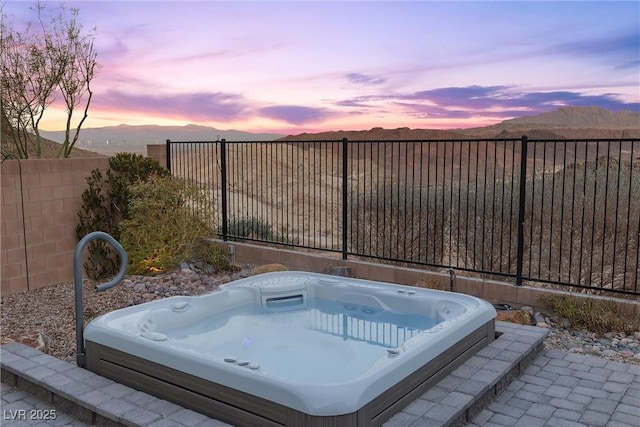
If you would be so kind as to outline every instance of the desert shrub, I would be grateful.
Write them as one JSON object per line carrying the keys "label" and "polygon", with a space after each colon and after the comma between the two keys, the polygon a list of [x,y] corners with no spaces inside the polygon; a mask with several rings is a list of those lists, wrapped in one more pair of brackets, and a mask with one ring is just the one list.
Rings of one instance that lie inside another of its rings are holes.
{"label": "desert shrub", "polygon": [[450,283],[444,280],[440,280],[436,278],[430,277],[426,277],[414,284],[414,286],[422,288],[437,290],[450,291],[451,287]]}
{"label": "desert shrub", "polygon": [[[107,185],[102,173],[96,168],[86,180],[90,187],[84,191],[81,197],[83,202],[78,215],[80,221],[76,228],[76,235],[79,240],[93,231],[103,231],[117,238],[118,234],[118,224],[114,221],[105,191]],[[108,243],[102,240],[93,240],[87,247],[88,257],[84,267],[90,278],[100,279],[114,275],[118,270],[118,256]]]}
{"label": "desert shrub", "polygon": [[631,334],[636,331],[640,330],[640,320],[631,315],[623,315],[619,311],[614,302],[610,300],[603,300],[592,298],[579,298],[568,295],[547,295],[539,298],[543,305],[557,315],[568,320],[573,328],[584,329],[602,335],[608,332],[623,332],[627,334]]}
{"label": "desert shrub", "polygon": [[[109,159],[109,168],[106,172],[106,178],[100,170],[96,169],[86,179],[88,187],[82,194],[82,205],[78,213],[79,223],[76,227],[76,235],[79,240],[93,231],[103,231],[113,236],[118,241],[120,237],[119,224],[129,216],[129,204],[131,200],[130,188],[135,182],[144,181],[155,175],[167,177],[170,173],[155,160],[140,155],[129,153],[119,153]],[[110,245],[101,240],[94,240],[88,246],[88,257],[84,267],[89,277],[99,279],[115,275],[119,268],[117,255]]]}
{"label": "desert shrub", "polygon": [[[450,227],[452,252],[456,254],[456,260],[463,267],[481,271],[489,271],[508,274],[516,274],[519,191],[519,184],[512,174],[499,165],[495,167],[487,166],[487,174],[488,180],[480,179],[474,182],[465,182],[453,185],[451,189],[445,190],[454,194],[454,199]],[[504,279],[497,275],[488,277]]]}
{"label": "desert shrub", "polygon": [[[640,187],[640,165],[603,157],[589,162],[572,164],[552,170],[541,170],[529,176],[525,184],[523,273],[525,277],[540,278],[544,280],[580,284],[597,288],[633,289],[637,276],[638,266],[634,255],[638,253],[638,239],[629,238],[640,234],[640,198],[633,195]],[[452,249],[463,266],[477,270],[515,274],[516,270],[519,195],[519,182],[499,167],[488,170],[488,175],[497,179],[486,182],[463,184],[452,189],[453,194],[464,195],[454,202],[451,221]]]}
{"label": "desert shrub", "polygon": [[239,269],[230,263],[226,252],[218,245],[214,242],[208,239],[203,239],[196,247],[195,252],[196,260],[212,267],[215,271],[234,271]]}
{"label": "desert shrub", "polygon": [[203,218],[197,215],[198,206],[206,202],[207,195],[197,186],[182,179],[168,177],[152,176],[146,181],[141,181],[129,188],[131,196],[128,213],[129,217],[120,224],[121,243],[129,255],[129,274],[154,274],[174,269],[180,262],[197,258],[204,247],[203,240],[213,235],[214,231]]}
{"label": "desert shrub", "polygon": [[[485,277],[505,280],[505,276],[493,273],[515,275],[517,266],[517,238],[520,182],[516,172],[499,165],[487,165],[487,169],[477,181],[448,183],[439,187],[411,187],[389,180],[374,188],[350,196],[348,225],[350,250],[355,253],[376,258],[460,267],[484,272]],[[640,162],[622,161],[612,157],[603,158],[530,173],[525,183],[523,276],[554,282],[574,283],[601,289],[632,289],[637,284],[639,240],[633,237],[640,235],[640,198],[636,196],[640,183]]]}
{"label": "desert shrub", "polygon": [[527,183],[527,190],[525,234],[525,273],[550,280],[567,282],[602,288],[622,289],[625,283],[629,289],[633,289],[639,269],[637,262],[638,240],[631,237],[640,235],[640,200],[635,193],[640,187],[640,165],[621,161],[615,158],[602,157],[596,160],[575,164],[557,171],[547,171],[539,173]]}
{"label": "desert shrub", "polygon": [[149,158],[138,154],[128,153],[119,153],[110,159],[107,174],[107,181],[109,185],[108,197],[112,208],[112,213],[115,214],[115,219],[119,222],[125,219],[129,218],[129,207],[132,197],[130,189],[133,185],[140,181],[145,181],[154,176],[162,176],[166,177],[170,175],[169,171],[161,166],[155,159]]}
{"label": "desert shrub", "polygon": [[291,243],[290,239],[285,236],[279,234],[274,231],[272,225],[262,219],[255,217],[248,217],[233,217],[228,220],[227,231],[230,236],[237,238],[244,238],[281,243]]}
{"label": "desert shrub", "polygon": [[450,211],[448,193],[437,187],[426,188],[403,185],[390,180],[384,184],[353,196],[348,205],[349,248],[351,252],[362,255],[389,259],[394,261],[383,261],[396,263],[404,261],[432,264],[442,264],[445,250],[448,246],[448,235],[447,230]]}

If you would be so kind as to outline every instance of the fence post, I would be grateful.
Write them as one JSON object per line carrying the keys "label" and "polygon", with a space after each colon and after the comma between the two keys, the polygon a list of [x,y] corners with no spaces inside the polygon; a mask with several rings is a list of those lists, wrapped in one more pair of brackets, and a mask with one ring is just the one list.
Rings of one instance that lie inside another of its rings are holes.
{"label": "fence post", "polygon": [[343,138],[342,141],[342,207],[342,259],[345,260],[347,259],[347,221],[348,211],[347,207],[348,189],[347,177],[348,167],[347,155],[348,151],[347,148],[348,142],[347,138]]}
{"label": "fence post", "polygon": [[227,170],[226,165],[226,141],[224,138],[220,140],[220,153],[221,157],[220,161],[221,173],[221,192],[222,198],[221,202],[222,206],[222,236],[224,242],[228,240],[228,211],[227,200],[227,178],[226,174]]}
{"label": "fence post", "polygon": [[516,278],[516,285],[521,286],[523,282],[522,278],[524,255],[524,232],[525,210],[526,182],[528,137],[523,134],[521,141],[521,155],[519,191],[518,231],[517,240],[517,255]]}
{"label": "fence post", "polygon": [[171,172],[171,151],[170,146],[171,142],[168,138],[166,141],[166,167],[169,172]]}

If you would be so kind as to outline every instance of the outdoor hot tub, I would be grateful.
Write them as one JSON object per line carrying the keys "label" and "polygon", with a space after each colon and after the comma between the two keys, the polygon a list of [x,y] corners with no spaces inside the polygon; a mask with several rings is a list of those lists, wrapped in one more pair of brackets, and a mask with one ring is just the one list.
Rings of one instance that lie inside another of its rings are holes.
{"label": "outdoor hot tub", "polygon": [[84,331],[88,369],[127,385],[239,426],[297,426],[330,425],[359,426],[380,425],[474,353],[494,339],[495,311],[492,305],[473,296],[378,282],[301,272],[276,272],[251,277],[222,286],[219,291],[195,297],[172,297],[118,310],[94,319]]}

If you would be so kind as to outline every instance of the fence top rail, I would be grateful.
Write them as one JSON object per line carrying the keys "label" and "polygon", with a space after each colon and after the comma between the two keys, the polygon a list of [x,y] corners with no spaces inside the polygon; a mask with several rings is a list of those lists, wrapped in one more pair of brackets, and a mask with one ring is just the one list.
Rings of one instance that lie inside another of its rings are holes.
{"label": "fence top rail", "polygon": [[[181,141],[167,140],[168,143],[173,144],[184,144],[207,143],[218,143],[245,144],[266,144],[279,143],[283,144],[296,143],[339,143],[343,142],[343,139],[331,140],[264,140],[232,140],[223,140],[215,141]],[[371,140],[366,142],[372,142]],[[356,142],[354,141],[348,141],[351,142]]]}
{"label": "fence top rail", "polygon": [[221,141],[208,140],[192,141],[176,141],[167,139],[165,143],[172,144],[215,144],[223,142]]}
{"label": "fence top rail", "polygon": [[[463,139],[398,139],[388,140],[382,139],[350,140],[345,138],[332,140],[331,139],[317,140],[253,140],[249,141],[243,140],[234,141],[226,140],[177,141],[171,140],[165,141],[170,144],[217,144],[221,143],[242,144],[294,144],[303,143],[307,144],[316,143],[339,143],[343,142],[352,143],[457,143],[461,142],[465,143],[482,142],[521,142],[523,138],[485,138]],[[608,138],[586,139],[531,139],[527,138],[527,143],[600,143],[623,142],[640,142],[640,138]]]}
{"label": "fence top rail", "polygon": [[528,138],[526,142],[535,142],[533,143],[542,142],[562,143],[569,142],[583,142],[590,143],[594,142],[599,143],[630,142],[640,142],[640,138],[608,138],[586,139],[578,139],[574,138],[570,139],[532,139]]}

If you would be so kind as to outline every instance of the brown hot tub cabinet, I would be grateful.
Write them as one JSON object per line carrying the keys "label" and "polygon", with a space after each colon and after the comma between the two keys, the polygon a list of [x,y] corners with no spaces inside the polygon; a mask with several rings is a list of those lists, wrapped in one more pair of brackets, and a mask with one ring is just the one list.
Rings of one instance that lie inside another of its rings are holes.
{"label": "brown hot tub cabinet", "polygon": [[237,426],[259,426],[360,427],[379,426],[408,404],[420,396],[437,382],[494,339],[495,335],[495,319],[479,327],[457,343],[353,413],[328,416],[313,416],[274,402],[210,381],[192,375],[91,341],[86,340],[87,368],[101,375],[134,388]]}

